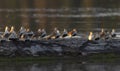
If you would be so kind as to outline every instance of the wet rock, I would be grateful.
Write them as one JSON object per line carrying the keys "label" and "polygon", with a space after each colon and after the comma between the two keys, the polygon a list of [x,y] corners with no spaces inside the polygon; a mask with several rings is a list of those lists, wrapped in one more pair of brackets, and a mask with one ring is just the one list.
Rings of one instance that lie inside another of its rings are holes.
{"label": "wet rock", "polygon": [[20,41],[1,41],[0,44],[0,56],[8,56],[12,57],[13,56],[44,56],[42,55],[47,56],[52,56],[50,55],[54,56],[55,55],[59,56],[64,55],[62,56],[66,55],[70,55],[74,56],[78,55],[79,56],[81,54],[85,55],[91,53],[96,53],[107,52],[116,51],[120,51],[120,44],[119,46],[120,40],[112,40],[112,39],[108,41],[107,39],[107,41],[103,40],[88,41],[89,40],[81,39],[72,38],[70,39],[64,39],[48,40],[36,40],[22,41],[18,40]]}

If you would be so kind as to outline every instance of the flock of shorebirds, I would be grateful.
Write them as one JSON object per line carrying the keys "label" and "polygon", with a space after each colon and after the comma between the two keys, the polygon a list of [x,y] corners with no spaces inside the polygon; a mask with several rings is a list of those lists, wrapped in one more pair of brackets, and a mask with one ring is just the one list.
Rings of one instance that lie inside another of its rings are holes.
{"label": "flock of shorebirds", "polygon": [[36,32],[30,31],[30,29],[27,29],[23,27],[22,26],[17,34],[16,31],[15,31],[13,26],[10,28],[9,29],[6,25],[5,30],[4,32],[0,34],[1,39],[8,40],[19,40],[17,39],[22,40],[26,40],[39,39],[43,39],[41,38],[47,39],[51,39],[64,38],[69,36],[70,37],[78,35],[77,34],[77,33],[76,29],[74,29],[68,33],[66,29],[65,28],[62,34],[61,34],[59,30],[56,28],[54,28],[53,32],[49,35],[47,35],[47,31],[46,33],[45,29],[38,29],[38,31]]}
{"label": "flock of shorebirds", "polygon": [[[13,26],[10,28],[9,29],[6,25],[5,30],[2,34],[0,34],[1,39],[8,40],[26,40],[39,39],[43,39],[41,38],[48,39],[52,39],[65,38],[69,38],[73,37],[78,36],[77,30],[75,29],[73,29],[73,30],[69,32],[65,29],[63,31],[61,35],[60,31],[56,28],[54,28],[53,32],[49,35],[48,36],[45,30],[46,29],[38,29],[38,31],[36,32],[30,31],[30,30],[23,27],[20,28],[19,33],[16,33]],[[111,32],[105,32],[104,29],[101,29],[101,32],[97,33],[90,32],[88,36],[88,40],[97,40],[102,38],[103,39],[113,38],[119,36],[119,34],[118,36],[113,28]],[[78,37],[81,38],[81,36]]]}

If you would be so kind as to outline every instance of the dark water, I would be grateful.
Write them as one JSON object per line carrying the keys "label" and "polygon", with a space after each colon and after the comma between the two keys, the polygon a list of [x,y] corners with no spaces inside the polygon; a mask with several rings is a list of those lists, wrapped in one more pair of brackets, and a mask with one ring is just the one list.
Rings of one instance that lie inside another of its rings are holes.
{"label": "dark water", "polygon": [[111,28],[119,29],[120,27],[120,20],[119,22],[120,16],[120,0],[18,0],[10,0],[12,1],[6,0],[1,0],[0,3],[0,29],[3,30],[6,25],[10,26],[14,26],[16,27],[15,29],[17,30],[21,27],[19,26],[23,26],[30,29],[35,31],[36,30],[39,28],[44,28],[49,32],[51,32],[52,31],[54,27],[58,27],[58,29],[63,30],[63,28],[67,28],[69,30],[76,28],[80,31],[88,31],[95,30],[100,28],[113,29]]}
{"label": "dark water", "polygon": [[113,63],[115,64],[109,63],[84,63],[86,64],[80,63],[73,63],[59,62],[54,62],[52,63],[0,63],[0,71],[120,71],[120,64],[116,63],[118,64]]}

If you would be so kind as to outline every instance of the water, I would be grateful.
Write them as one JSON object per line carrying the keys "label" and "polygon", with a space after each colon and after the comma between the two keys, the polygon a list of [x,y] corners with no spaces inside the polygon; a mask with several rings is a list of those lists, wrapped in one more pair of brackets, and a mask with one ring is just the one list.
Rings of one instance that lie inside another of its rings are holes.
{"label": "water", "polygon": [[51,62],[53,63],[49,62],[51,63],[0,63],[0,71],[120,71],[120,64],[118,63],[113,63],[115,64],[111,63],[74,63],[60,62]]}
{"label": "water", "polygon": [[[63,30],[63,28],[66,28],[70,30],[70,29],[77,28],[79,30],[83,30],[81,31],[87,30],[85,31],[93,30],[99,28],[105,28],[110,29],[114,28],[118,29],[119,27],[119,19],[116,18],[119,18],[120,14],[120,8],[100,8],[94,7],[96,8],[39,8],[33,9],[29,8],[25,9],[0,9],[0,12],[8,12],[7,17],[7,18],[11,18],[10,14],[15,13],[14,19],[20,20],[19,21],[19,22],[15,20],[16,21],[14,22],[19,24],[12,24],[13,20],[12,21],[8,19],[11,22],[10,26],[12,25],[16,27],[17,25],[20,28],[23,24],[23,26],[31,28],[33,30],[40,28],[46,28],[47,31],[52,31],[53,29],[51,28],[57,27],[61,30]],[[31,13],[28,15],[29,14],[24,14],[20,12],[22,12]],[[26,21],[30,19],[32,22],[32,23],[28,21]],[[19,18],[23,18],[25,20],[23,20]],[[41,12],[46,12],[44,13],[40,13]],[[83,29],[86,28],[88,29]],[[38,13],[36,13],[37,11]],[[21,21],[21,25],[20,23]]]}
{"label": "water", "polygon": [[[8,1],[4,0],[6,1],[0,1],[0,30],[2,31],[6,25],[10,26],[14,26],[17,28],[14,28],[18,31],[21,26],[23,26],[32,30],[35,31],[39,28],[44,28],[48,31],[46,32],[50,32],[52,31],[54,27],[58,27],[59,30],[63,31],[63,28],[70,30],[74,28],[76,28],[79,32],[83,31],[87,32],[102,28],[111,29],[113,28],[118,29],[120,28],[120,24],[119,20],[120,16],[120,9],[119,0],[107,0],[103,1],[99,0],[95,1],[97,0],[62,0],[58,1],[54,0],[33,0],[31,1],[27,0],[15,1],[17,0]],[[84,29],[85,28],[87,29]]]}

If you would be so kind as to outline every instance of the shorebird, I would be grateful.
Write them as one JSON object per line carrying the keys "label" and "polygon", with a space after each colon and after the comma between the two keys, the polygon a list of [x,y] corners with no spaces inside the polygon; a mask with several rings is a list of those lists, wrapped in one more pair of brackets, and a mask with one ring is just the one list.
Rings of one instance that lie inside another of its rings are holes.
{"label": "shorebird", "polygon": [[42,29],[41,31],[41,35],[40,35],[42,38],[46,36],[47,34],[45,30],[46,29]]}
{"label": "shorebird", "polygon": [[60,31],[56,28],[54,28],[54,30],[52,34],[52,38],[56,39],[60,37]]}
{"label": "shorebird", "polygon": [[49,35],[45,38],[50,39],[56,39],[60,37],[60,31],[56,28],[55,27],[52,33],[52,34]]}
{"label": "shorebird", "polygon": [[88,37],[88,40],[92,40],[93,38],[93,33],[91,31]]}
{"label": "shorebird", "polygon": [[41,33],[41,29],[38,29],[37,32],[35,32],[33,37],[37,39],[40,38]]}
{"label": "shorebird", "polygon": [[30,31],[30,29],[27,29],[25,34],[25,38],[28,40],[31,40],[34,35],[33,31]]}
{"label": "shorebird", "polygon": [[112,37],[116,37],[115,29],[112,29],[111,36]]}
{"label": "shorebird", "polygon": [[76,36],[77,35],[77,31],[78,30],[74,29],[68,33],[68,36],[73,37],[71,36]]}
{"label": "shorebird", "polygon": [[7,39],[10,35],[10,33],[7,26],[5,28],[4,34],[3,32],[2,38],[3,38]]}
{"label": "shorebird", "polygon": [[26,29],[23,27],[21,27],[19,31],[19,38],[23,38],[24,34],[26,33]]}
{"label": "shorebird", "polygon": [[10,32],[9,40],[17,40],[18,38],[16,32],[14,31],[14,27],[12,25]]}
{"label": "shorebird", "polygon": [[100,35],[97,31],[97,33],[95,33],[94,40],[99,40],[100,39]]}
{"label": "shorebird", "polygon": [[58,29],[55,34],[55,39],[60,37],[60,31]]}
{"label": "shorebird", "polygon": [[69,36],[68,35],[68,33],[66,29],[64,29],[62,36],[63,37]]}
{"label": "shorebird", "polygon": [[105,34],[106,34],[103,28],[102,27],[100,34],[100,38],[105,38]]}

